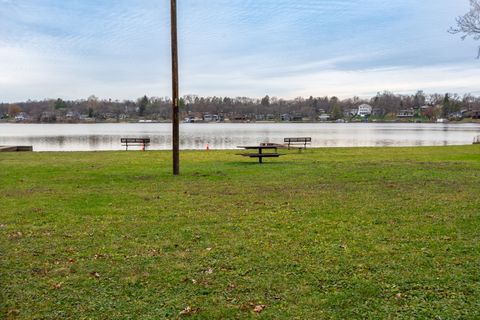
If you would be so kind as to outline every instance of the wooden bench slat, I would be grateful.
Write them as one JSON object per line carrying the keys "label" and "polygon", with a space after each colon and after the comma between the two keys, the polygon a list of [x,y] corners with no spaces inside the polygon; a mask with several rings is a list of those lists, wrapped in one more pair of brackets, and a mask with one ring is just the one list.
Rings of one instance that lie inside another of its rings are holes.
{"label": "wooden bench slat", "polygon": [[142,147],[142,151],[145,151],[146,147],[150,145],[150,138],[122,138],[120,139],[123,146],[125,146],[127,151],[128,151],[128,147],[134,145],[138,145]]}
{"label": "wooden bench slat", "polygon": [[307,144],[311,144],[312,138],[310,137],[288,137],[283,139],[285,144],[286,142],[288,149],[290,149],[292,145],[297,144],[303,145],[304,150],[305,149],[307,148]]}
{"label": "wooden bench slat", "polygon": [[295,142],[299,143],[312,142],[311,137],[297,137],[295,138],[284,138],[284,142]]}
{"label": "wooden bench slat", "polygon": [[121,143],[150,143],[150,138],[121,138]]}
{"label": "wooden bench slat", "polygon": [[250,153],[247,153],[243,154],[239,154],[239,155],[252,158],[269,157],[277,157],[281,156],[281,154],[275,153],[264,153],[260,154]]}

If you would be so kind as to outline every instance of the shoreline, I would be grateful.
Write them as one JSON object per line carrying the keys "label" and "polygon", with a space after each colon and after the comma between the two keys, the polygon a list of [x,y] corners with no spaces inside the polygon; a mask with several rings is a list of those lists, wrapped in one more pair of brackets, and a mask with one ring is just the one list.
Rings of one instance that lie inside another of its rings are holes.
{"label": "shoreline", "polygon": [[[286,148],[278,148],[280,152],[287,152],[286,155],[291,155],[311,152],[333,150],[358,150],[362,149],[369,150],[379,149],[377,150],[386,149],[434,149],[439,148],[439,149],[460,147],[479,146],[479,143],[472,142],[471,144],[432,145],[413,146],[409,145],[399,146],[337,146],[311,147],[306,149]],[[0,152],[4,149],[20,149],[8,151],[10,153],[28,152],[33,153],[51,154],[55,153],[64,154],[62,153],[68,154],[77,153],[81,154],[98,153],[127,153],[125,152],[134,153],[142,152],[151,153],[168,153],[172,151],[171,149],[148,149],[144,151],[139,149],[133,149],[127,150],[123,149],[109,150],[42,150],[36,150],[31,146],[2,145],[0,148]],[[225,153],[242,151],[242,148],[222,149],[209,148],[209,150],[203,149],[180,149],[180,153],[198,153],[202,152],[207,153]]]}
{"label": "shoreline", "polygon": [[[462,121],[450,121],[446,122],[424,121],[414,122],[416,121],[352,121],[348,122],[324,121],[254,121],[239,122],[235,121],[209,122],[198,122],[190,123],[182,122],[181,124],[189,125],[202,124],[444,124],[480,124],[480,119],[476,120]],[[80,124],[94,125],[99,124],[145,124],[149,125],[158,124],[172,124],[172,121],[133,122],[135,121],[125,122],[106,121],[90,122],[26,122],[4,121],[0,121],[0,124],[40,124],[44,125],[69,124],[75,125]]]}

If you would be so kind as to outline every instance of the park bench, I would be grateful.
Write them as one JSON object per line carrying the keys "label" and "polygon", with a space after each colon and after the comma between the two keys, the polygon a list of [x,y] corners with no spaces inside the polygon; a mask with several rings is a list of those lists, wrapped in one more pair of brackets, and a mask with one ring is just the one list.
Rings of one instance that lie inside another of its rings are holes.
{"label": "park bench", "polygon": [[127,152],[129,146],[141,146],[142,149],[140,150],[145,151],[147,145],[148,146],[150,143],[150,138],[121,138],[121,142],[124,147],[125,145]]}
{"label": "park bench", "polygon": [[290,149],[292,145],[303,145],[303,149],[305,149],[307,148],[307,144],[311,144],[311,137],[287,137],[289,138],[284,138],[284,142],[287,146],[289,150]]}

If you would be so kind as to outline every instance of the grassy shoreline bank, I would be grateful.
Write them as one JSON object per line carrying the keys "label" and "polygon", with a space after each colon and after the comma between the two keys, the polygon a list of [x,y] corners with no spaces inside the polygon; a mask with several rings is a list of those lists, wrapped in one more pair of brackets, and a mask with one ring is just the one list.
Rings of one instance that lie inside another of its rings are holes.
{"label": "grassy shoreline bank", "polygon": [[[169,152],[89,152],[0,154],[0,249],[2,253],[0,264],[0,313],[8,319],[58,318],[147,319],[177,318],[210,319],[228,318],[299,319],[391,318],[400,319],[429,318],[455,318],[474,319],[480,317],[480,198],[480,146],[402,148],[337,148],[313,149],[303,153],[292,152],[279,159],[268,160],[262,165],[236,155],[237,151],[182,151],[182,176],[172,177]],[[266,306],[259,314],[256,306]]]}

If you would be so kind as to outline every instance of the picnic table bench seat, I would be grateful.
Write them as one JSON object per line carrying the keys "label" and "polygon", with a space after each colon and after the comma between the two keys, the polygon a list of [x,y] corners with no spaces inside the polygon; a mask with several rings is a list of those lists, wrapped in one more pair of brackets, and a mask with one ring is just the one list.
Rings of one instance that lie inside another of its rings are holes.
{"label": "picnic table bench seat", "polygon": [[[248,150],[257,150],[257,152],[251,153],[241,153],[237,155],[253,158],[258,158],[259,162],[259,163],[263,163],[263,158],[267,158],[280,157],[282,154],[277,153],[277,146],[265,145],[260,145],[256,146],[239,146],[239,148],[242,148]],[[276,152],[271,152],[265,153],[262,151],[267,149],[273,150]]]}
{"label": "picnic table bench seat", "polygon": [[252,158],[269,157],[278,157],[282,154],[276,153],[244,153],[240,154],[237,155],[239,155]]}

